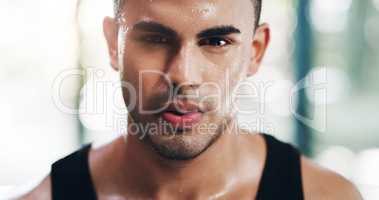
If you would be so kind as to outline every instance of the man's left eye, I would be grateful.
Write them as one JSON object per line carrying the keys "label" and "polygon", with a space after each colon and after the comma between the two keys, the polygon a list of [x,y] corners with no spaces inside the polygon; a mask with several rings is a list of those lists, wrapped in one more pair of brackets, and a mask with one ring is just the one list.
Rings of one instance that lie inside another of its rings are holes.
{"label": "man's left eye", "polygon": [[223,38],[214,37],[212,38],[206,38],[199,41],[199,45],[202,46],[204,45],[209,46],[219,47],[223,47],[230,44],[231,42]]}

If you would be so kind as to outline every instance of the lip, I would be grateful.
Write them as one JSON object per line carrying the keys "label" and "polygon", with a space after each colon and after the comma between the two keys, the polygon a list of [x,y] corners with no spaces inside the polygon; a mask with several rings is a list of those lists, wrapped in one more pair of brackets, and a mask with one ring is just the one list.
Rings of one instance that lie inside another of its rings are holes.
{"label": "lip", "polygon": [[203,113],[197,105],[189,103],[177,102],[177,104],[170,104],[167,108],[166,110],[161,113],[161,117],[167,122],[171,124],[173,128],[184,129],[189,129],[201,120]]}
{"label": "lip", "polygon": [[185,114],[193,112],[202,112],[201,108],[196,104],[191,102],[175,101],[175,103],[171,103],[167,105],[169,106],[163,111],[166,112],[172,112],[180,114]]}

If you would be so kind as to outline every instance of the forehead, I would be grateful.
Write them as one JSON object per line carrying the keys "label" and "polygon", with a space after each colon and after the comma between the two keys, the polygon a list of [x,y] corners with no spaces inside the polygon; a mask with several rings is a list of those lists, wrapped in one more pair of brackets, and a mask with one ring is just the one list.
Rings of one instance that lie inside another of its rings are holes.
{"label": "forehead", "polygon": [[131,26],[143,20],[152,21],[157,22],[170,27],[179,32],[185,32],[187,33],[193,31],[195,32],[212,26],[229,25],[233,25],[242,30],[247,29],[253,29],[254,23],[254,7],[250,0],[125,0],[121,13],[126,23]]}

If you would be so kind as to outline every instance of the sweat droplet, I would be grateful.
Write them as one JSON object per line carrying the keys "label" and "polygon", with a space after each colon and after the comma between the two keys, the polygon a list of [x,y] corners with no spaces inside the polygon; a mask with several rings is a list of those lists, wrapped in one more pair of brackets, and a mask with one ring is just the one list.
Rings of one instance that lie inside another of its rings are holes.
{"label": "sweat droplet", "polygon": [[205,14],[209,12],[211,10],[207,8],[200,10],[200,14]]}
{"label": "sweat droplet", "polygon": [[214,14],[215,12],[215,8],[214,4],[210,3],[205,4],[207,5],[201,4],[197,5],[197,8],[193,8],[191,9],[192,13],[197,14],[204,18],[204,17],[208,17]]}

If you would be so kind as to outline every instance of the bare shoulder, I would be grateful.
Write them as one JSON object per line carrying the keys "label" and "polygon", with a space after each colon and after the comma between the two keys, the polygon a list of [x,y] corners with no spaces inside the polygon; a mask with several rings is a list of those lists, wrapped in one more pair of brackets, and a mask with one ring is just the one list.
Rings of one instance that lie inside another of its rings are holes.
{"label": "bare shoulder", "polygon": [[23,196],[17,199],[18,200],[51,200],[51,180],[50,175],[49,175],[36,187],[31,191]]}
{"label": "bare shoulder", "polygon": [[302,167],[302,171],[304,194],[306,200],[338,200],[342,199],[347,200],[363,200],[359,192],[353,183],[352,183],[342,176],[330,170],[324,168],[314,163],[308,159],[303,156],[301,160]]}

